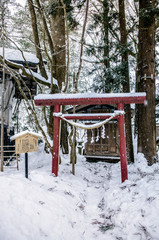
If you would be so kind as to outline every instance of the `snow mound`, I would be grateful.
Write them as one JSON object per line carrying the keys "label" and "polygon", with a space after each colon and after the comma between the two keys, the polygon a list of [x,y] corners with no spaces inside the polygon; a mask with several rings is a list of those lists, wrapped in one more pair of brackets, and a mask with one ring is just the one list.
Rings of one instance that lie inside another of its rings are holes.
{"label": "snow mound", "polygon": [[24,154],[21,155],[20,166],[20,172],[6,167],[4,173],[0,173],[0,213],[0,239],[7,240],[41,240],[45,239],[50,240],[91,240],[95,239],[100,240],[144,240],[148,239],[159,240],[159,226],[158,222],[159,202],[159,162],[149,168],[142,154],[137,154],[135,164],[128,165],[129,175],[129,180],[121,184],[120,167],[120,163],[114,164],[101,162],[95,163],[88,163],[83,156],[78,156],[78,161],[76,165],[76,176],[71,175],[71,166],[69,162],[69,157],[65,155],[62,156],[62,163],[59,168],[59,177],[54,177],[51,173],[51,155],[44,154],[42,146],[38,153],[29,153],[29,179],[25,179],[24,174]]}

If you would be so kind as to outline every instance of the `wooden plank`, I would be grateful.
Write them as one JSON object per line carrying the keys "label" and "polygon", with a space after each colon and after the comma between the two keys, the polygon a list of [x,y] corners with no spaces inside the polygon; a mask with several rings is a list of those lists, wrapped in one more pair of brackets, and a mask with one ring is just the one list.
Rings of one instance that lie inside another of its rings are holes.
{"label": "wooden plank", "polygon": [[[15,148],[14,150],[5,150],[3,151],[4,153],[15,152]],[[0,151],[1,153],[1,149]]]}
{"label": "wooden plank", "polygon": [[[113,113],[107,113],[103,114],[63,114],[62,116],[67,119],[70,120],[68,119],[77,120],[104,120],[109,118],[113,116],[115,114]],[[120,116],[116,116],[115,118],[114,116],[114,119],[118,119],[119,117]]]}
{"label": "wooden plank", "polygon": [[[7,147],[15,147],[15,145],[6,145],[8,146],[4,146],[4,148]],[[0,147],[1,149],[1,145]]]}
{"label": "wooden plank", "polygon": [[17,156],[14,155],[10,155],[12,156],[4,156],[4,158],[15,158]]}
{"label": "wooden plank", "polygon": [[88,104],[91,105],[95,105],[100,104],[98,105],[109,104],[116,104],[121,103],[125,104],[138,103],[143,103],[146,99],[146,93],[129,93],[103,94],[96,94],[92,93],[94,94],[47,94],[43,94],[37,95],[34,99],[35,105],[40,106],[62,105],[84,105]]}
{"label": "wooden plank", "polygon": [[84,157],[89,158],[95,158],[99,159],[97,158],[102,159],[115,159],[120,160],[120,156],[116,156],[112,155],[114,156],[107,155],[103,156],[99,155],[84,155]]}

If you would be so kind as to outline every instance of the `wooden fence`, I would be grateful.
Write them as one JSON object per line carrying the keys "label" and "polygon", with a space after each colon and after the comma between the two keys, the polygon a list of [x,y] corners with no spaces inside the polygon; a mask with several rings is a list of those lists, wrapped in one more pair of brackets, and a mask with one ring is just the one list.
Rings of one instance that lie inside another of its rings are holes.
{"label": "wooden fence", "polygon": [[[18,157],[16,153],[15,152],[15,145],[9,145],[7,146],[3,146],[3,154],[4,162],[4,166],[10,166],[10,163],[12,163],[16,161],[17,167],[16,165],[17,169],[18,170],[19,170],[18,161]],[[1,153],[1,145],[0,147],[0,155]]]}

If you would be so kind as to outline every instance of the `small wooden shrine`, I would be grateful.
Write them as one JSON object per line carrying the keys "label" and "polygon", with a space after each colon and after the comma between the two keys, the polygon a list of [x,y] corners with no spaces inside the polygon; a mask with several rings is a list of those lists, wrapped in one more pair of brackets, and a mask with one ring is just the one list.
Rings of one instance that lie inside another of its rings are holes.
{"label": "small wooden shrine", "polygon": [[[88,161],[102,160],[111,161],[119,161],[120,159],[119,142],[119,133],[117,120],[114,119],[109,122],[102,126],[102,127],[90,130],[90,129],[86,130],[85,137],[84,150],[83,152],[86,157]],[[113,113],[116,109],[116,107],[112,105],[94,105],[76,106],[75,111],[77,113]],[[88,120],[87,119],[86,124],[91,124],[95,122],[92,120]],[[68,113],[73,113],[73,109],[72,108],[68,109]]]}
{"label": "small wooden shrine", "polygon": [[[60,129],[60,123],[61,119],[67,121],[72,125],[76,127],[81,127],[84,129],[89,129],[84,126],[68,121],[70,119],[75,120],[79,119],[80,120],[88,120],[95,119],[99,120],[105,119],[103,124],[108,122],[113,119],[117,119],[118,121],[119,131],[120,153],[121,172],[121,176],[122,182],[128,179],[127,161],[126,150],[126,142],[125,127],[124,108],[124,104],[133,104],[131,103],[140,104],[146,102],[146,93],[122,93],[100,94],[82,93],[80,94],[40,94],[34,98],[35,105],[40,106],[54,106],[54,134],[53,143],[52,166],[52,173],[56,176],[58,175],[59,161],[59,151]],[[86,113],[78,114],[62,114],[61,110],[61,106],[68,105],[83,105],[85,104],[95,105],[97,104],[102,105],[111,104],[115,104],[117,108],[117,112],[115,113],[94,114],[84,114]],[[102,126],[102,123],[98,124],[90,128],[96,128]]]}

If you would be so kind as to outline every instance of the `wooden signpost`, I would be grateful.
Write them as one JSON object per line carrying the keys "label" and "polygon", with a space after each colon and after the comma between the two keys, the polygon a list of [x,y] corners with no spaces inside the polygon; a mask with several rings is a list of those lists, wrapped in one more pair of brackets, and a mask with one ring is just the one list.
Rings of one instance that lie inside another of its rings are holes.
{"label": "wooden signpost", "polygon": [[25,132],[21,132],[11,137],[11,140],[15,140],[15,152],[16,154],[25,153],[25,177],[28,178],[28,152],[34,152],[38,151],[38,138],[41,138],[42,136],[36,133],[31,132],[27,131],[23,131]]}

